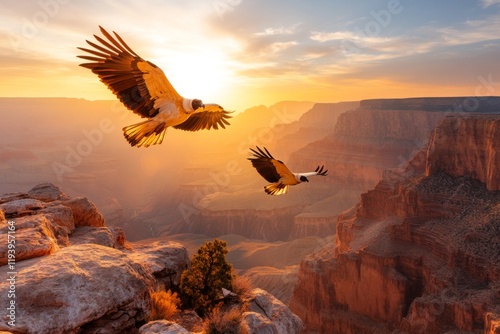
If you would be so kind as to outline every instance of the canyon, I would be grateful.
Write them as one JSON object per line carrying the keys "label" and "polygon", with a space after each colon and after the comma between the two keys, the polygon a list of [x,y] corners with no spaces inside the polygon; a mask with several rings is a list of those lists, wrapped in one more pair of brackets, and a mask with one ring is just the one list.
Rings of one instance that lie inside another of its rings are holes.
{"label": "canyon", "polygon": [[[183,216],[180,227],[166,232],[171,233],[202,231],[209,235],[237,234],[249,238],[270,241],[285,241],[312,236],[325,237],[334,233],[336,219],[341,212],[356,204],[359,199],[359,194],[373,188],[382,177],[385,170],[403,166],[409,158],[428,143],[431,132],[447,115],[462,114],[463,105],[472,99],[476,102],[471,113],[491,113],[500,111],[500,99],[496,97],[457,97],[453,98],[421,98],[364,100],[358,103],[316,104],[297,121],[286,125],[277,126],[280,133],[286,133],[284,137],[274,136],[277,143],[268,147],[274,156],[284,160],[292,171],[312,171],[319,165],[325,165],[329,170],[328,178],[314,178],[307,184],[293,187],[286,197],[272,198],[272,205],[261,189],[267,183],[258,176],[248,163],[240,162],[238,173],[228,176],[227,184],[213,186],[214,179],[207,178],[208,171],[204,173],[205,179],[190,178],[190,188],[180,188],[181,199],[175,205],[189,209],[189,224]],[[300,135],[309,132],[321,134],[311,137]],[[489,170],[494,169],[497,165],[490,165]],[[299,148],[291,151],[290,146]],[[247,227],[252,221],[252,228]]]}
{"label": "canyon", "polygon": [[[0,171],[1,191],[15,193],[5,198],[4,221],[15,217],[25,226],[33,225],[37,228],[25,233],[20,228],[19,236],[38,235],[20,248],[25,263],[37,262],[51,254],[66,260],[74,247],[84,247],[89,243],[118,250],[117,260],[133,267],[148,252],[147,245],[177,245],[191,255],[202,243],[215,237],[227,240],[230,247],[229,259],[237,271],[290,307],[305,323],[305,333],[435,333],[460,331],[468,333],[493,333],[499,330],[498,244],[500,163],[498,128],[500,97],[382,99],[335,103],[283,102],[270,107],[258,106],[235,116],[226,132],[199,133],[194,136],[180,132],[170,131],[163,145],[145,150],[131,150],[117,129],[135,120],[108,101],[85,101],[69,99],[65,103],[88,116],[74,121],[54,99],[0,99],[0,112],[5,105],[19,117],[26,117],[33,103],[48,110],[48,118],[34,116],[40,127],[15,121],[11,129],[0,128],[1,132],[11,134],[2,140]],[[264,146],[295,171],[307,171],[324,164],[329,170],[329,175],[295,187],[285,196],[271,197],[262,192],[265,183],[247,161],[249,147]],[[35,184],[48,181],[60,185],[70,196],[36,199],[46,188],[18,194],[18,189],[29,189]],[[125,323],[144,323],[145,314],[140,305],[138,313],[119,306]],[[96,143],[89,154],[80,156],[81,162],[76,164],[69,152],[81,150],[92,139]],[[73,166],[58,179],[53,161]],[[71,214],[93,205],[95,216],[82,213],[71,221]],[[87,323],[119,316],[109,312]],[[80,226],[82,221],[95,220],[95,226]],[[102,119],[109,119],[113,127],[101,127]],[[27,142],[21,140],[28,131],[32,136]],[[68,126],[60,130],[58,119]],[[134,244],[134,250],[126,250],[127,244]],[[81,258],[75,257],[70,260],[80,264]],[[174,143],[183,142],[182,151]]]}
{"label": "canyon", "polygon": [[372,189],[362,194],[359,204],[340,214],[337,223],[336,240],[301,262],[298,279],[289,307],[305,321],[306,333],[439,333],[447,332],[476,333],[498,333],[500,316],[500,188],[497,184],[500,143],[500,115],[469,115],[446,117],[432,133],[428,144],[414,155],[405,167],[385,172],[381,181]]}

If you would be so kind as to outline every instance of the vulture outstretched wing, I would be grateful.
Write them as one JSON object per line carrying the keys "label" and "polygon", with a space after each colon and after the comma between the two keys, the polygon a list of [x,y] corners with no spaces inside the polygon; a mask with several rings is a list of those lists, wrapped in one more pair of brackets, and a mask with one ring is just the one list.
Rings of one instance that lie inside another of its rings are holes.
{"label": "vulture outstretched wing", "polygon": [[252,152],[253,157],[247,159],[251,161],[253,166],[258,172],[261,176],[269,182],[278,182],[282,177],[295,179],[293,174],[282,161],[275,159],[269,152],[265,147],[263,150],[257,146],[256,149],[249,148]]}
{"label": "vulture outstretched wing", "polygon": [[153,117],[160,111],[154,105],[157,98],[176,100],[182,100],[182,98],[173,87],[161,69],[152,63],[143,59],[130,48],[116,32],[113,31],[115,38],[104,29],[100,27],[101,32],[107,40],[94,34],[94,36],[101,45],[95,43],[87,40],[87,43],[95,49],[77,48],[90,54],[77,56],[90,62],[79,65],[90,69],[99,77],[127,108],[144,117]]}
{"label": "vulture outstretched wing", "polygon": [[206,105],[203,108],[199,109],[194,113],[185,121],[178,125],[174,126],[174,128],[187,131],[196,131],[205,129],[209,130],[213,128],[217,130],[219,126],[224,129],[226,125],[230,125],[227,119],[233,117],[230,116],[231,112],[226,111],[221,107],[217,105]]}

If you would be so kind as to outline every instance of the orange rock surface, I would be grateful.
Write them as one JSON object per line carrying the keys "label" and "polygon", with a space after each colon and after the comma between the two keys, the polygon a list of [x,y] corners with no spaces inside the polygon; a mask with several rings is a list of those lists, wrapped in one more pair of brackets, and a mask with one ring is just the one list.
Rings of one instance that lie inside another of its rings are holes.
{"label": "orange rock surface", "polygon": [[498,155],[500,148],[500,115],[478,115],[455,118],[446,118],[434,131],[428,146],[417,153],[404,169],[386,172],[375,188],[362,195],[360,203],[340,216],[337,223],[336,245],[328,245],[302,262],[298,280],[290,306],[306,325],[305,333],[430,333],[458,332],[465,333],[497,333],[500,316],[500,205]]}

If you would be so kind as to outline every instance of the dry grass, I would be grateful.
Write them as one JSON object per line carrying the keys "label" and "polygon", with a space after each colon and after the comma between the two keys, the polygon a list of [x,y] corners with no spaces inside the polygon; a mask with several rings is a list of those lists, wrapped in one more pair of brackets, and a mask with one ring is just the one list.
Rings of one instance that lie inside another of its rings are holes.
{"label": "dry grass", "polygon": [[235,275],[235,276],[232,283],[232,292],[233,292],[237,295],[240,300],[244,299],[250,292],[253,288],[253,284],[249,278],[243,276]]}
{"label": "dry grass", "polygon": [[222,310],[219,308],[215,308],[211,314],[205,319],[204,324],[204,334],[248,334],[248,332],[245,328],[241,326],[242,316],[242,310],[238,307],[233,307],[226,310]]}
{"label": "dry grass", "polygon": [[180,300],[176,292],[172,293],[170,290],[166,292],[164,291],[158,291],[151,294],[151,311],[149,321],[160,320],[174,320],[178,314],[179,310]]}

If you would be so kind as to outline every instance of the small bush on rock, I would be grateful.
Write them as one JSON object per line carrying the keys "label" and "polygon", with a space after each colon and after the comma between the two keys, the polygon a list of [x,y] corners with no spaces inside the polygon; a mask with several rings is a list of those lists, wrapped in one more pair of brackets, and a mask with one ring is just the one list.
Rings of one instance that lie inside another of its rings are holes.
{"label": "small bush on rock", "polygon": [[168,292],[162,291],[158,291],[151,294],[151,311],[149,319],[150,321],[159,320],[174,320],[179,312],[179,306],[181,302],[177,294],[169,290]]}
{"label": "small bush on rock", "polygon": [[209,316],[205,319],[204,324],[204,334],[248,334],[247,330],[241,326],[242,316],[242,310],[238,307],[233,307],[228,309],[224,310],[220,308],[215,308]]}

